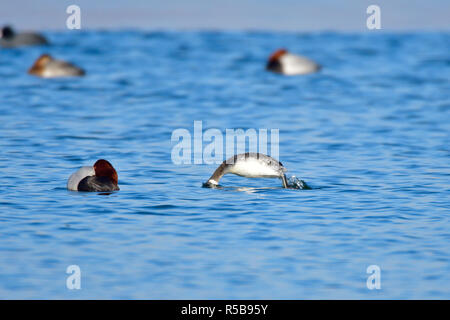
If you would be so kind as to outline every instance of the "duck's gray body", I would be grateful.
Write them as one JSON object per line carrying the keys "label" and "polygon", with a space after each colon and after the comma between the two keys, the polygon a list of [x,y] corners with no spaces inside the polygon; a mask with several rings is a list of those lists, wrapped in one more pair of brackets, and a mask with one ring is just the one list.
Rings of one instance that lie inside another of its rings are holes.
{"label": "duck's gray body", "polygon": [[222,163],[208,180],[206,184],[208,186],[213,186],[218,185],[219,181],[224,175],[229,173],[251,178],[280,178],[283,183],[283,187],[287,188],[288,186],[285,174],[286,168],[277,160],[264,154],[258,153],[244,153],[233,156]]}
{"label": "duck's gray body", "polygon": [[44,45],[48,44],[48,40],[39,34],[30,32],[15,33],[11,27],[5,26],[0,32],[0,46],[6,48],[11,48],[25,46],[40,45]]}
{"label": "duck's gray body", "polygon": [[71,63],[60,60],[53,59],[48,62],[43,71],[41,76],[45,78],[63,77],[72,76],[83,76],[85,73],[85,71]]}

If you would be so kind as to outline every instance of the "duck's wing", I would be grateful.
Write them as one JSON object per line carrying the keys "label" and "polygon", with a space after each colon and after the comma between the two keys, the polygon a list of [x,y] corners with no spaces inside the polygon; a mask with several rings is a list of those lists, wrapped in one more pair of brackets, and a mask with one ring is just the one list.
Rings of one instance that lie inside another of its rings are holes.
{"label": "duck's wing", "polygon": [[106,177],[89,176],[80,181],[80,182],[78,186],[78,191],[100,192],[115,191],[119,190],[119,187],[113,183],[110,179]]}
{"label": "duck's wing", "polygon": [[55,71],[56,73],[60,72],[66,75],[84,75],[85,71],[84,70],[69,62],[64,61],[60,60],[52,60],[47,66],[47,68],[51,71]]}

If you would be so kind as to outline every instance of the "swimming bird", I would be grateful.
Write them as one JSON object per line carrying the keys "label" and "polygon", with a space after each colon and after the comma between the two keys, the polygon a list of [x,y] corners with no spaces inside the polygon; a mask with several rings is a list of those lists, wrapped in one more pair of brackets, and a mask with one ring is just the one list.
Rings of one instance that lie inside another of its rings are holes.
{"label": "swimming bird", "polygon": [[49,43],[42,35],[35,33],[29,32],[25,32],[17,33],[13,30],[11,26],[5,26],[0,29],[0,46],[7,48],[11,48],[23,46],[40,45],[44,45]]}
{"label": "swimming bird", "polygon": [[217,168],[213,174],[204,185],[206,187],[213,187],[218,185],[219,181],[224,175],[229,173],[244,177],[257,178],[280,178],[284,188],[288,188],[288,183],[285,174],[287,170],[279,161],[267,155],[260,153],[242,153],[234,156],[226,160]]}
{"label": "swimming bird", "polygon": [[81,76],[85,75],[85,71],[82,69],[68,62],[57,60],[52,57],[48,54],[43,54],[37,59],[33,65],[28,71],[28,73],[37,76],[45,78],[65,77],[72,76]]}
{"label": "swimming bird", "polygon": [[270,56],[266,66],[266,70],[273,72],[282,74],[287,75],[297,75],[313,73],[319,71],[321,68],[321,66],[315,62],[305,57],[293,54],[284,49],[279,49]]}
{"label": "swimming bird", "polygon": [[111,163],[103,159],[101,159],[95,162],[94,166],[83,166],[69,177],[67,184],[67,189],[74,191],[106,192],[120,190],[118,186],[118,175]]}

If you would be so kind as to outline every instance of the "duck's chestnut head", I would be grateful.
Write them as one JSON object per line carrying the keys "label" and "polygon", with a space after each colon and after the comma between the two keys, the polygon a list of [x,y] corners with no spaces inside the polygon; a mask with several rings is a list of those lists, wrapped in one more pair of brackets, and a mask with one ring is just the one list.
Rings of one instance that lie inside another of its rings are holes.
{"label": "duck's chestnut head", "polygon": [[102,159],[101,159],[97,161],[96,162],[93,167],[94,167],[95,175],[99,177],[108,177],[116,186],[118,183],[118,175],[116,171],[109,161]]}

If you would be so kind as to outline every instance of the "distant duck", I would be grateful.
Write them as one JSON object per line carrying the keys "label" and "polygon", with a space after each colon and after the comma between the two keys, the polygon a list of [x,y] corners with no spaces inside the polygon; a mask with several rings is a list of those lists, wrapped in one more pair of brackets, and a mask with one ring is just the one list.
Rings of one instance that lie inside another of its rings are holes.
{"label": "distant duck", "polygon": [[28,32],[17,33],[9,26],[3,26],[0,31],[0,46],[6,48],[11,48],[23,46],[42,45],[48,44],[48,41],[41,35],[36,33]]}
{"label": "distant duck", "polygon": [[313,73],[319,71],[321,68],[321,66],[315,62],[305,57],[293,54],[284,49],[279,49],[270,56],[266,66],[266,70],[273,72],[282,74],[287,75],[299,75]]}
{"label": "distant duck", "polygon": [[37,59],[33,65],[28,71],[29,74],[45,78],[65,77],[76,76],[81,76],[85,75],[85,71],[82,69],[70,63],[61,60],[57,60],[52,57],[48,54],[43,54]]}
{"label": "distant duck", "polygon": [[288,188],[288,183],[285,174],[287,170],[278,160],[264,154],[258,153],[244,153],[233,156],[222,163],[204,185],[204,187],[212,187],[217,186],[220,180],[224,175],[229,173],[244,177],[255,178],[280,178],[284,188]]}
{"label": "distant duck", "polygon": [[100,159],[92,166],[83,166],[69,177],[67,184],[67,189],[73,191],[105,192],[115,191],[120,190],[118,186],[118,175],[111,163],[106,160]]}

